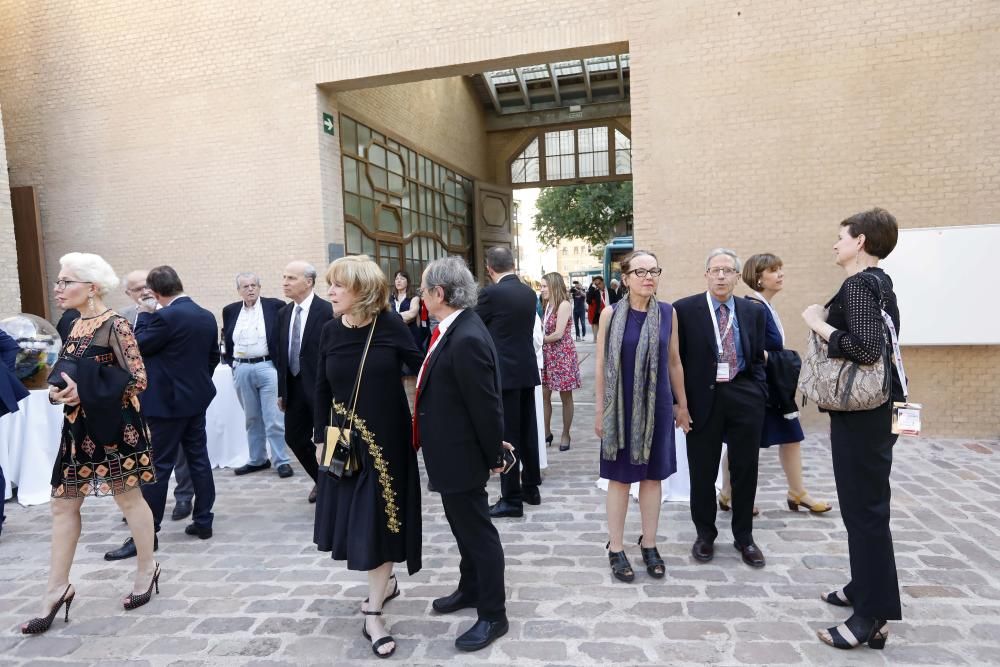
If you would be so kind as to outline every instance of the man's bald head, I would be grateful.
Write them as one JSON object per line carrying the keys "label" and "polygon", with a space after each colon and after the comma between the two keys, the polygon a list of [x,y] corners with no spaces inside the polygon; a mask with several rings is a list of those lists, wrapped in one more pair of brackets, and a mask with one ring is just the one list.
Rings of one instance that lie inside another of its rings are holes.
{"label": "man's bald head", "polygon": [[309,263],[301,260],[297,260],[289,263],[284,269],[282,277],[282,286],[284,295],[297,303],[301,303],[314,289],[317,273],[315,267]]}
{"label": "man's bald head", "polygon": [[133,302],[137,303],[143,298],[152,296],[146,285],[148,270],[133,270],[124,276],[123,283],[125,292]]}

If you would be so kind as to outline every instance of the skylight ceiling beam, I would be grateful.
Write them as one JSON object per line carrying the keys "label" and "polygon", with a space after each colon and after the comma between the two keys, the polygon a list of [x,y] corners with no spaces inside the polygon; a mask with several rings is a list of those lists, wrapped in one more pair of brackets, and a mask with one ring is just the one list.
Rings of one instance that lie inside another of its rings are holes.
{"label": "skylight ceiling beam", "polygon": [[621,55],[615,55],[617,70],[619,94],[621,99],[625,100],[625,86],[623,68],[622,64]]}
{"label": "skylight ceiling beam", "polygon": [[517,67],[519,68],[514,68],[514,73],[525,107],[530,110],[532,106],[523,74],[523,68]]}
{"label": "skylight ceiling beam", "polygon": [[546,67],[553,91],[555,102],[557,106],[561,106],[562,102],[558,79],[555,74],[551,64],[547,63]]}
{"label": "skylight ceiling beam", "polygon": [[587,101],[592,103],[593,99],[593,93],[591,85],[590,73],[587,67],[585,59],[580,59],[580,63],[583,73],[583,77],[585,85]]}
{"label": "skylight ceiling beam", "polygon": [[497,114],[502,114],[503,112],[497,92],[496,86],[493,81],[492,73],[488,72],[482,75],[494,109]]}

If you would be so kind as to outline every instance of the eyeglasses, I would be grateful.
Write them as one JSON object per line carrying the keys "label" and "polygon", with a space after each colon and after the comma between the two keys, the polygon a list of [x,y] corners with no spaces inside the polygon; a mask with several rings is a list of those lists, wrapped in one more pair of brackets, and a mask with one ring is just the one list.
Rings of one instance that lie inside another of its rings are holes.
{"label": "eyeglasses", "polygon": [[638,278],[643,279],[647,277],[647,275],[657,279],[662,274],[663,268],[658,268],[650,269],[638,268],[626,272],[626,275],[633,274]]}
{"label": "eyeglasses", "polygon": [[243,285],[238,288],[241,291],[245,291],[253,289],[259,289],[259,284],[251,284],[247,285]]}
{"label": "eyeglasses", "polygon": [[133,288],[127,289],[126,290],[127,293],[138,293],[149,289],[147,285],[144,284]]}
{"label": "eyeglasses", "polygon": [[727,267],[716,267],[714,268],[707,269],[706,273],[709,275],[723,277],[728,278],[740,273],[735,269]]}
{"label": "eyeglasses", "polygon": [[54,289],[64,290],[68,285],[75,284],[93,284],[92,282],[88,281],[66,280],[64,279],[60,279],[54,283]]}

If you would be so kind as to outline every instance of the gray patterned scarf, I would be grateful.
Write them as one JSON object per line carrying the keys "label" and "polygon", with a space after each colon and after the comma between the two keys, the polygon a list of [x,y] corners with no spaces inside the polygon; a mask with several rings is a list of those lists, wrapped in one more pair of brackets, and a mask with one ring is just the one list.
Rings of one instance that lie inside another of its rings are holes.
{"label": "gray patterned scarf", "polygon": [[[646,464],[649,459],[653,435],[659,355],[660,309],[656,298],[651,298],[648,306],[646,319],[642,326],[636,352],[631,413],[630,448],[629,457],[632,465]],[[624,429],[624,398],[621,369],[621,351],[625,329],[630,313],[629,298],[622,298],[614,307],[606,338],[604,404],[602,417],[603,431],[601,454],[604,460],[613,461],[625,446]]]}

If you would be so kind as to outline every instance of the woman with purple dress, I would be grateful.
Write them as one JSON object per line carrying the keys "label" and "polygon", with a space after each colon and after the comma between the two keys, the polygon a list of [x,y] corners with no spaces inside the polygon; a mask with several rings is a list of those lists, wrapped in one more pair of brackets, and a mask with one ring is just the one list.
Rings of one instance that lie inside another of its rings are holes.
{"label": "woman with purple dress", "polygon": [[662,481],[676,471],[674,424],[686,433],[691,429],[677,338],[673,334],[677,327],[676,314],[670,304],[656,301],[655,295],[662,269],[653,253],[636,250],[621,261],[622,281],[628,296],[601,313],[598,330],[596,380],[596,432],[601,441],[600,477],[609,480],[607,500],[609,562],[614,576],[621,581],[634,581],[634,572],[624,552],[624,527],[631,484],[638,481],[642,534],[639,538],[640,553],[650,577],[663,578],[666,566],[655,546],[662,496]]}

